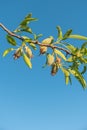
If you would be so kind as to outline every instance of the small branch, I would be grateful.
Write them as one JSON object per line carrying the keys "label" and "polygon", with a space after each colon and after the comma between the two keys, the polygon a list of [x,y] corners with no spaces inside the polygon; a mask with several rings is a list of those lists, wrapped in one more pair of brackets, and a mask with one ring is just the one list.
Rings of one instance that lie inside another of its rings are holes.
{"label": "small branch", "polygon": [[17,35],[9,30],[1,23],[0,22],[0,27],[5,30],[8,34],[21,40],[24,40],[24,38],[18,35]]}
{"label": "small branch", "polygon": [[[67,53],[68,54],[72,55],[72,53],[68,50],[64,48],[56,46],[49,44],[51,45],[42,44],[38,41],[33,41],[31,42],[40,46],[45,46],[50,48],[55,49],[55,48],[63,51]],[[24,38],[20,36],[15,34],[15,33],[12,32],[8,29],[1,23],[0,22],[0,27],[10,35],[19,39],[23,41],[24,39]]]}
{"label": "small branch", "polygon": [[63,51],[67,53],[68,54],[72,55],[72,53],[66,49],[61,47],[56,46],[49,44],[51,45],[42,44],[38,41],[33,41],[31,42],[40,46],[44,46],[54,49],[58,49]]}

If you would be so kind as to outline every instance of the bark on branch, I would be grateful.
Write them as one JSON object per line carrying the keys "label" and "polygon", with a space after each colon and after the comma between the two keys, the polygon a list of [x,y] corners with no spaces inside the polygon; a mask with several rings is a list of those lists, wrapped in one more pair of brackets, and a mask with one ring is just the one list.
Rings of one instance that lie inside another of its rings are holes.
{"label": "bark on branch", "polygon": [[12,32],[8,29],[1,23],[0,22],[0,27],[10,35],[17,38],[21,40],[24,40],[24,38],[20,36],[15,34],[15,33]]}
{"label": "bark on branch", "polygon": [[[42,44],[38,41],[34,40],[31,42],[40,46],[44,46],[54,49],[58,49],[63,51],[67,53],[68,54],[72,55],[72,53],[68,50],[64,48],[53,45],[50,45]],[[18,35],[13,32],[12,32],[1,23],[0,22],[0,27],[10,35],[19,39],[23,41],[25,39],[23,37]]]}

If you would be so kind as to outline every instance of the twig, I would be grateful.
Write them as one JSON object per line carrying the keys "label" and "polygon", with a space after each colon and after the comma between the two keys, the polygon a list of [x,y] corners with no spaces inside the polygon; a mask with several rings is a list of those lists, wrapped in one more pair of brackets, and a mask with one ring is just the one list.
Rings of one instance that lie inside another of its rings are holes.
{"label": "twig", "polygon": [[63,51],[67,53],[68,54],[72,55],[72,53],[68,50],[64,48],[56,46],[49,44],[51,45],[47,44],[49,45],[43,44],[42,44],[38,41],[33,41],[31,42],[40,46],[44,46],[54,49],[58,49]]}
{"label": "twig", "polygon": [[0,22],[0,27],[5,30],[8,34],[21,40],[24,40],[24,38],[20,36],[15,34],[15,33],[12,32],[8,29],[1,23]]}
{"label": "twig", "polygon": [[[35,41],[35,40],[31,42],[40,46],[45,46],[50,48],[55,49],[55,48],[63,51],[67,53],[68,54],[72,55],[72,53],[68,50],[64,48],[56,46],[49,44],[51,45],[42,44],[38,41]],[[1,23],[0,22],[0,27],[10,35],[19,39],[23,41],[24,40],[25,40],[22,36],[16,35],[16,34],[12,32],[8,29]]]}

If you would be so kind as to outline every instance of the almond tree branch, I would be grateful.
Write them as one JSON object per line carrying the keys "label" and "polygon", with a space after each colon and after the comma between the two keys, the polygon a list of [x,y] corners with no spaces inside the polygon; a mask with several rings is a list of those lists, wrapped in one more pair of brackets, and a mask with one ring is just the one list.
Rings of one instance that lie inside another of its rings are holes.
{"label": "almond tree branch", "polygon": [[[73,55],[70,51],[64,48],[53,45],[49,44],[51,45],[42,44],[38,41],[35,40],[31,42],[40,46],[44,46],[54,49],[58,49],[63,51],[67,53],[68,54]],[[23,41],[24,40],[25,40],[23,37],[18,35],[13,32],[12,32],[8,29],[1,23],[0,22],[0,27],[10,35],[19,39]]]}
{"label": "almond tree branch", "polygon": [[0,22],[0,27],[8,33],[8,34],[21,40],[24,40],[24,38],[20,36],[15,34],[15,33],[12,32],[8,29],[1,23]]}
{"label": "almond tree branch", "polygon": [[40,46],[44,46],[54,49],[58,49],[63,51],[67,53],[68,54],[73,55],[70,51],[64,48],[60,47],[50,44],[46,45],[47,44],[42,44],[38,41],[33,41],[31,42]]}

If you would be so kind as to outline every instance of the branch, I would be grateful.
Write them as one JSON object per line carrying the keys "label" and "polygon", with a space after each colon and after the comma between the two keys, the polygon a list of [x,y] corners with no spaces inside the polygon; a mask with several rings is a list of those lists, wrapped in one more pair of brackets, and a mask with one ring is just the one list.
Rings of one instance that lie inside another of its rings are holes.
{"label": "branch", "polygon": [[1,23],[0,22],[0,27],[8,33],[8,34],[21,40],[24,40],[24,38],[20,36],[15,34],[15,33],[12,32],[8,29]]}
{"label": "branch", "polygon": [[56,46],[49,44],[51,45],[42,44],[38,41],[33,41],[31,42],[40,46],[44,46],[54,49],[58,49],[63,51],[67,53],[68,54],[72,55],[72,53],[66,49],[61,47]]}
{"label": "branch", "polygon": [[[72,53],[66,49],[61,47],[50,45],[42,44],[38,41],[35,41],[35,40],[31,42],[40,46],[45,46],[50,48],[55,49],[55,48],[63,51],[67,53],[68,54],[72,55]],[[12,32],[8,29],[1,23],[0,22],[0,27],[10,35],[19,39],[23,41],[24,40],[25,40],[22,36],[16,35],[16,34]]]}

